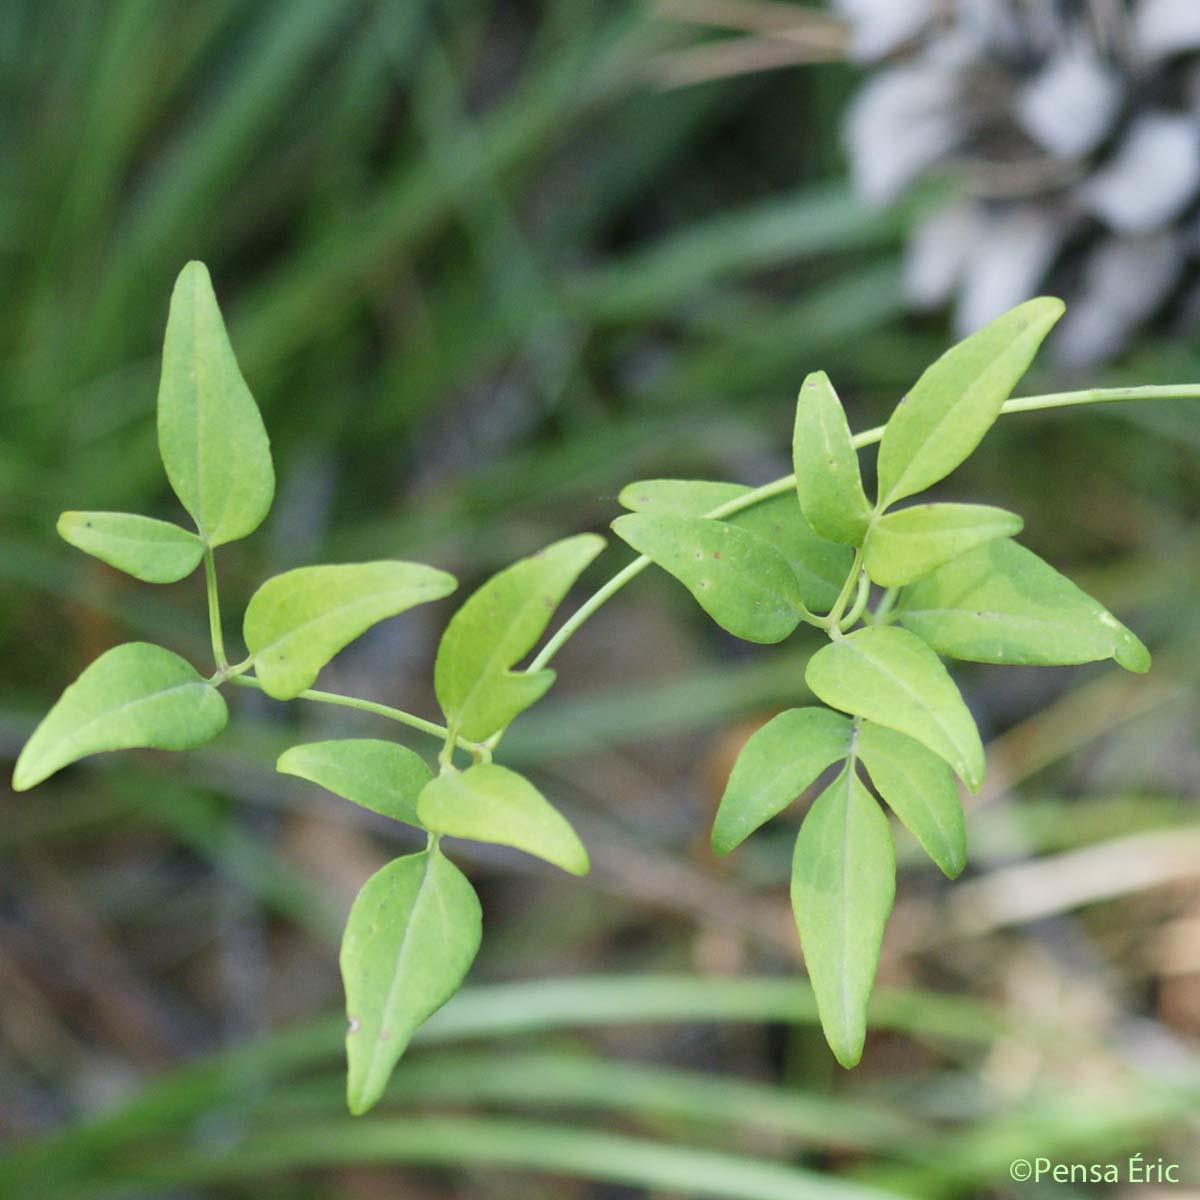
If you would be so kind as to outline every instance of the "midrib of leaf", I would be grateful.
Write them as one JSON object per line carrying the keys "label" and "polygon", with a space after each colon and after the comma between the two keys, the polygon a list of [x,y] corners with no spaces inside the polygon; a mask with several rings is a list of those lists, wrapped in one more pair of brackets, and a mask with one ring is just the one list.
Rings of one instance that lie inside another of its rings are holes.
{"label": "midrib of leaf", "polygon": [[845,768],[846,794],[844,809],[842,852],[842,869],[839,881],[841,895],[840,900],[842,933],[839,962],[842,997],[842,1016],[843,1038],[848,1041],[851,1033],[848,1020],[849,1004],[849,986],[846,949],[849,943],[848,913],[847,864],[849,851],[851,806],[855,767],[857,759],[856,747],[860,722],[856,720],[853,725]]}
{"label": "midrib of leaf", "polygon": [[209,688],[210,685],[199,679],[183,682],[158,691],[134,698],[114,708],[103,711],[76,728],[72,733],[58,739],[59,742],[78,737],[102,720],[110,718],[146,703],[160,700],[176,692],[195,687]]}
{"label": "midrib of leaf", "polygon": [[1036,630],[1070,630],[1074,628],[1074,622],[1032,615],[1022,615],[987,609],[942,607],[938,608],[900,609],[898,616],[934,616],[945,615],[957,617],[970,617],[999,621]]}
{"label": "midrib of leaf", "polygon": [[[931,443],[954,412],[958,409],[974,394],[981,388],[982,384],[994,374],[997,366],[1000,362],[1006,360],[1011,349],[1011,343],[1009,349],[1003,352],[993,360],[981,375],[977,376],[960,397],[958,401],[951,405],[943,412],[907,463],[891,489],[883,503],[888,504],[910,474],[918,455]],[[1021,334],[1028,328],[1028,323],[1022,327]]]}
{"label": "midrib of leaf", "polygon": [[864,660],[875,667],[882,674],[891,680],[925,712],[963,759],[965,764],[965,756],[959,742],[944,725],[937,712],[929,707],[918,694],[911,690],[902,678],[897,676],[877,660],[870,657],[851,642],[847,640],[844,644],[849,647]]}
{"label": "midrib of leaf", "polygon": [[[922,795],[922,791],[916,784],[908,770],[907,764],[902,760],[883,754],[908,784],[913,794]],[[946,844],[950,846],[950,840],[937,807],[931,804],[927,804],[927,809],[932,816],[934,821]],[[868,762],[867,767],[868,773],[870,773],[870,766]]]}
{"label": "midrib of leaf", "polygon": [[[426,859],[411,912],[394,959],[393,970],[381,1016],[380,1033],[384,1029],[383,1022],[388,1020],[399,989],[403,962],[408,950],[408,944],[419,913],[425,900],[426,887],[433,860],[434,850],[426,850],[424,854]],[[371,1053],[372,1072],[379,1050],[380,1040],[377,1034]],[[439,897],[438,904],[444,919],[444,908]]]}
{"label": "midrib of leaf", "polygon": [[[280,637],[266,644],[255,655],[264,655],[276,648],[287,644],[313,627],[321,624],[336,616],[351,612],[356,609],[376,603],[389,594],[394,594],[387,591],[378,591],[357,598],[324,610],[316,616],[309,618]],[[419,589],[422,585],[412,585]]]}
{"label": "midrib of leaf", "polygon": [[[194,393],[194,424],[195,432],[194,459],[196,475],[196,487],[195,500],[200,515],[193,515],[205,543],[209,541],[204,515],[206,507],[203,468],[204,419],[202,397],[204,389],[202,385],[206,362],[205,356],[200,353],[200,306],[197,300],[198,283],[194,281],[192,287],[192,332],[195,388]],[[212,523],[213,528],[219,528],[219,520]]]}

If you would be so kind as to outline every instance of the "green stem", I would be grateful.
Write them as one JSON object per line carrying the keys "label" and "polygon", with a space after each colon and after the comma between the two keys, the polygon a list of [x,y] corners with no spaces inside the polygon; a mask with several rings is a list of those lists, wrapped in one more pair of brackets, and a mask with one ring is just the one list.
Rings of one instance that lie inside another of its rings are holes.
{"label": "green stem", "polygon": [[834,605],[823,621],[823,626],[831,638],[840,638],[843,615],[850,598],[856,586],[861,587],[861,579],[865,578],[862,567],[863,559],[862,547],[856,547],[853,562]]}
{"label": "green stem", "polygon": [[861,618],[866,608],[870,593],[870,580],[865,570],[860,570],[859,575],[857,592],[853,605],[839,623],[839,630],[844,631],[851,628]]}
{"label": "green stem", "polygon": [[207,595],[211,641],[216,668],[220,672],[227,670],[229,666],[225,649],[221,622],[215,562],[212,547],[205,544],[203,557]]}
{"label": "green stem", "polygon": [[[294,698],[355,709],[390,719],[444,741],[449,738],[449,731],[446,726],[429,721],[409,712],[377,702],[350,696],[313,689],[307,689]],[[263,690],[261,683],[256,677],[247,675],[230,675],[228,681],[240,686]],[[474,755],[482,754],[485,750],[481,745],[460,737],[455,737],[455,744]]]}
{"label": "green stem", "polygon": [[[1123,401],[1167,399],[1200,399],[1200,384],[1098,388],[1011,399],[1001,407],[1000,415]],[[636,558],[589,597],[546,643],[527,669],[531,672],[544,668],[570,638],[602,605],[651,564],[651,559],[644,555]],[[795,474],[790,474],[746,493],[705,514],[708,518],[719,519],[728,516],[795,488]],[[857,450],[882,441],[885,426],[878,426],[853,436],[852,444]]]}

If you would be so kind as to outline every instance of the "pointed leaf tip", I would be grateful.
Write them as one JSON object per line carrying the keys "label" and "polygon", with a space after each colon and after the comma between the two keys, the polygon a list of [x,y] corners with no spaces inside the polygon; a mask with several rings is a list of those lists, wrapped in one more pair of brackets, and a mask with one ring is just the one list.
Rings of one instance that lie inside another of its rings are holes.
{"label": "pointed leaf tip", "polygon": [[381,1097],[393,1069],[418,1027],[454,994],[478,952],[481,936],[481,910],[475,893],[465,876],[436,848],[394,860],[368,879],[352,906],[342,942],[340,962],[346,996],[348,1025],[345,1042],[348,1062],[347,1103],[354,1116],[367,1112]]}
{"label": "pointed leaf tip", "polygon": [[268,437],[260,414],[236,360],[206,266],[193,260],[181,270],[172,293],[164,342],[158,401],[158,436],[160,453],[169,481],[206,543],[213,547],[247,536],[262,523],[272,503],[275,481]]}
{"label": "pointed leaf tip", "polygon": [[189,663],[166,649],[147,643],[128,643],[109,650],[92,663],[63,694],[35,730],[19,756],[13,775],[14,790],[27,790],[73,762],[96,753],[131,748],[187,749],[202,745],[217,735],[226,725],[227,711],[224,699]]}

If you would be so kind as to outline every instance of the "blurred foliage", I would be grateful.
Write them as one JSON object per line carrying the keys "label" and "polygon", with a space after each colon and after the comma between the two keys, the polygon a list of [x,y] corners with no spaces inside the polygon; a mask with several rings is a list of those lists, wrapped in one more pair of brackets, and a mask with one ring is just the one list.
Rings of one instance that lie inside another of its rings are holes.
{"label": "blurred foliage", "polygon": [[[564,883],[503,851],[480,850],[471,863],[490,926],[474,989],[446,1009],[399,1076],[383,1115],[357,1124],[341,1112],[334,940],[352,893],[400,835],[270,768],[296,739],[375,730],[357,717],[308,712],[290,728],[269,701],[248,695],[227,734],[189,760],[150,755],[96,760],[5,806],[0,914],[0,1133],[16,1146],[0,1171],[3,1195],[543,1197],[822,1195],[839,1182],[866,1194],[1005,1195],[1011,1157],[1120,1162],[1127,1151],[1180,1156],[1194,1184],[1200,1023],[1197,656],[1197,412],[1165,406],[1006,419],[970,465],[970,495],[1023,512],[1028,538],[1147,637],[1157,658],[1149,680],[1128,682],[1105,670],[966,673],[968,699],[990,736],[989,782],[969,818],[973,866],[951,887],[902,845],[900,897],[881,972],[880,1031],[853,1076],[832,1069],[803,985],[769,977],[798,967],[786,898],[787,834],[714,864],[706,831],[735,748],[759,720],[800,697],[808,643],[763,657],[709,630],[670,580],[648,578],[607,608],[561,656],[560,702],[517,723],[503,757],[535,771],[584,834],[597,868],[586,885]],[[793,393],[807,370],[828,369],[859,428],[873,424],[948,339],[942,322],[906,318],[898,288],[900,244],[913,213],[864,211],[842,182],[838,127],[853,73],[837,63],[661,91],[654,64],[698,35],[631,0],[211,0],[10,0],[0,7],[0,273],[0,634],[5,680],[0,747],[11,759],[40,709],[97,653],[123,638],[148,635],[204,664],[203,597],[185,583],[146,593],[55,541],[60,508],[127,508],[175,518],[153,447],[154,394],[169,283],[187,258],[207,260],[276,449],[281,499],[265,533],[222,554],[230,624],[259,578],[317,558],[416,557],[472,578],[538,544],[612,519],[623,482],[662,473],[758,482],[785,472]],[[411,613],[341,656],[323,678],[339,688],[429,712],[429,660],[444,604],[431,624]],[[1200,379],[1194,346],[1143,343],[1095,384]],[[1072,384],[1043,374],[1028,391]]]}

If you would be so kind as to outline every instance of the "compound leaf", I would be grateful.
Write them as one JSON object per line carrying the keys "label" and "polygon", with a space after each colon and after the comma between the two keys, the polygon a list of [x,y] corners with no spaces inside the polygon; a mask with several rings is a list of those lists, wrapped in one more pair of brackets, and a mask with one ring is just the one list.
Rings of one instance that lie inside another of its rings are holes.
{"label": "compound leaf", "polygon": [[1001,407],[1028,367],[1043,339],[1065,310],[1061,300],[1042,296],[1015,307],[943,354],[922,375],[894,411],[884,430],[878,460],[880,508],[923,490],[947,475],[970,455],[999,414]]}
{"label": "compound leaf", "polygon": [[179,750],[198,746],[214,738],[226,725],[227,711],[224,699],[184,659],[161,647],[146,643],[127,643],[109,650],[92,663],[64,693],[36,729],[19,756],[13,776],[13,788],[19,791],[28,789],[74,761],[99,752],[141,747]]}
{"label": "compound leaf", "polygon": [[883,515],[872,526],[865,545],[865,566],[872,580],[884,587],[894,587],[907,584],[980,545],[998,538],[1015,536],[1023,527],[1023,519],[1000,508],[981,505],[944,503],[912,506]]}
{"label": "compound leaf", "polygon": [[895,627],[873,626],[858,630],[822,648],[810,659],[806,672],[806,683],[817,697],[833,707],[871,720],[910,736],[947,761],[972,789],[977,791],[984,775],[984,756],[977,728],[953,681],[929,646],[914,634]]}
{"label": "compound leaf", "polygon": [[433,832],[513,847],[543,859],[574,875],[585,875],[589,869],[588,853],[568,822],[525,777],[499,765],[488,763],[474,765],[462,773],[451,772],[438,776],[423,789],[418,801],[418,812],[422,825]]}
{"label": "compound leaf", "polygon": [[[726,523],[749,531],[770,542],[788,561],[796,574],[803,603],[812,611],[827,611],[834,605],[854,555],[850,548],[818,536],[807,522],[794,494],[786,493],[768,499],[722,519]],[[620,494],[621,505],[635,512],[667,512],[690,516],[703,516],[731,500],[746,494],[752,489],[733,483],[679,480],[652,480],[629,484]]]}
{"label": "compound leaf", "polygon": [[533,647],[574,581],[604,547],[604,540],[595,534],[581,534],[555,543],[499,572],[473,593],[451,619],[440,642],[435,665],[435,693],[451,727],[468,739],[483,740],[502,728],[544,694],[554,680],[554,671],[514,672],[510,669]]}
{"label": "compound leaf", "polygon": [[422,789],[433,777],[433,772],[418,754],[396,743],[378,739],[336,739],[299,745],[286,751],[275,764],[277,770],[312,782],[365,808],[411,825],[421,826],[417,814],[417,799]]}
{"label": "compound leaf", "polygon": [[895,855],[889,822],[855,774],[852,761],[814,803],[804,821],[795,844],[791,884],[792,905],[825,1036],[838,1061],[848,1069],[860,1061],[866,1032],[866,1007],[873,986],[884,929],[895,897]]}
{"label": "compound leaf", "polygon": [[268,438],[258,409],[238,367],[205,265],[194,261],[184,266],[173,289],[165,338],[158,402],[158,436],[160,453],[170,484],[196,524],[202,539],[212,547],[247,536],[260,525],[269,510],[274,494],[274,475]]}
{"label": "compound leaf", "polygon": [[134,577],[149,583],[170,583],[183,579],[194,571],[203,557],[204,545],[197,535],[170,522],[127,513],[70,511],[61,513],[57,525],[58,534],[69,544]]}
{"label": "compound leaf", "polygon": [[645,555],[684,584],[707,613],[725,630],[747,641],[767,643],[780,642],[796,629],[804,609],[797,578],[788,561],[773,545],[754,534],[723,521],[668,513],[647,513],[622,516],[613,523],[614,532],[640,553]]}
{"label": "compound leaf", "polygon": [[864,493],[857,452],[854,447],[843,407],[825,372],[814,372],[805,379],[800,391],[796,409],[793,440],[793,460],[800,505],[809,524],[818,535],[834,542],[855,545],[861,544],[870,522],[871,508]]}
{"label": "compound leaf", "polygon": [[944,873],[951,878],[958,877],[966,863],[966,834],[962,807],[952,771],[939,757],[906,735],[869,721],[863,721],[860,726],[855,744],[856,752],[865,766],[873,784],[884,800]]}
{"label": "compound leaf", "polygon": [[393,561],[377,562],[306,567],[287,571],[266,581],[253,595],[246,610],[243,627],[245,643],[254,657],[255,672],[265,692],[278,700],[296,697],[313,683],[322,667],[349,643],[379,621],[451,593],[456,585],[452,575],[421,564]]}
{"label": "compound leaf", "polygon": [[794,801],[824,770],[849,753],[852,725],[849,718],[824,708],[806,707],[781,712],[752,734],[738,756],[725,789],[712,829],[712,847],[718,855],[728,854],[748,836]]}
{"label": "compound leaf", "polygon": [[1074,664],[1111,657],[1128,670],[1144,673],[1150,666],[1150,655],[1140,640],[1100,604],[1030,550],[1009,540],[997,540],[974,550],[903,589],[897,605],[899,620],[941,654],[969,661],[1041,665]]}
{"label": "compound leaf", "polygon": [[353,904],[343,938],[340,961],[347,1003],[348,1105],[354,1115],[365,1113],[380,1098],[390,1075],[416,1029],[455,993],[476,955],[481,939],[481,913],[478,900],[467,878],[435,848],[390,862],[367,881]]}

